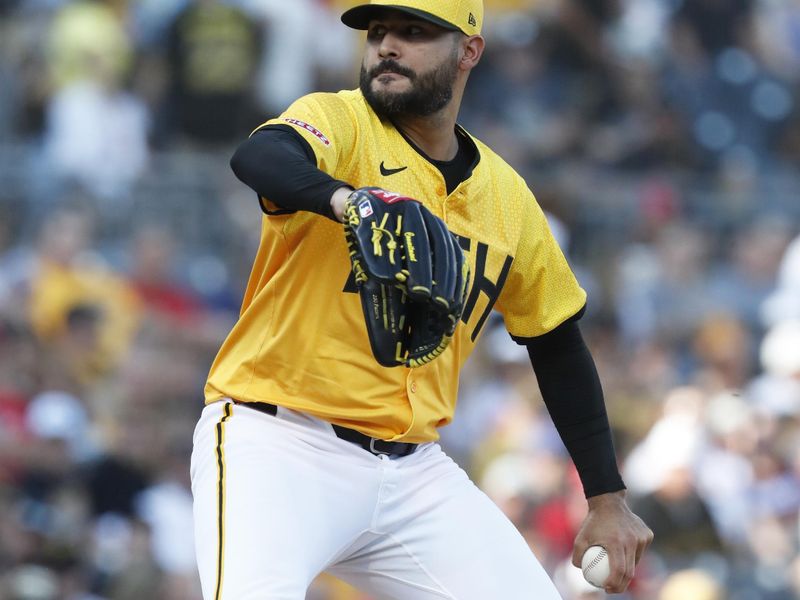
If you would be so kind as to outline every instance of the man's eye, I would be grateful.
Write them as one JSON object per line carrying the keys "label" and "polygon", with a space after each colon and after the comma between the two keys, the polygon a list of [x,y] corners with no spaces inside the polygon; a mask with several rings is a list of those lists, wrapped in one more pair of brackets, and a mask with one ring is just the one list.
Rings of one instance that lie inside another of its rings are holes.
{"label": "man's eye", "polygon": [[367,36],[371,39],[377,39],[384,36],[386,32],[386,28],[384,27],[377,26],[369,29]]}
{"label": "man's eye", "polygon": [[423,29],[417,26],[410,26],[407,30],[407,34],[410,36],[418,36],[423,34],[424,33]]}

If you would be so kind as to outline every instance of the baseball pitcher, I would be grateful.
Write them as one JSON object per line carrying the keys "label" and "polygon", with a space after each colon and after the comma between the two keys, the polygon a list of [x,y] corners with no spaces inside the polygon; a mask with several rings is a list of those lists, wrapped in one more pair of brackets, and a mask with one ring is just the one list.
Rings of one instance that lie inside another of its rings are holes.
{"label": "baseball pitcher", "polygon": [[496,154],[455,122],[470,71],[478,64],[484,48],[482,0],[374,0],[345,11],[343,24],[367,32],[358,90],[302,96],[278,117],[263,124],[238,148],[231,162],[235,174],[257,193],[262,211],[261,239],[239,317],[211,367],[205,391],[206,404],[195,431],[191,469],[198,563],[205,600],[303,599],[312,580],[326,570],[378,599],[556,600],[559,594],[520,533],[437,444],[438,428],[450,422],[456,402],[459,374],[492,310],[500,311],[511,336],[528,350],[548,410],[581,477],[590,510],[575,542],[573,563],[593,544],[607,548],[611,566],[606,591],[624,592],[653,534],[626,506],[598,375],[577,323],[587,302],[525,181]]}

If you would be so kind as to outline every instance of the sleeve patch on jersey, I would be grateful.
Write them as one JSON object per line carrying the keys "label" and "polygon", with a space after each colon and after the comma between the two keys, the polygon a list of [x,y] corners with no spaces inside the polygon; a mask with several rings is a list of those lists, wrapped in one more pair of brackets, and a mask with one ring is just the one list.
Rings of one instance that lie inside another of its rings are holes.
{"label": "sleeve patch on jersey", "polygon": [[330,146],[331,144],[330,140],[321,132],[317,129],[311,125],[302,121],[296,119],[290,118],[284,118],[284,121],[293,125],[295,125],[304,129],[312,134],[326,146]]}

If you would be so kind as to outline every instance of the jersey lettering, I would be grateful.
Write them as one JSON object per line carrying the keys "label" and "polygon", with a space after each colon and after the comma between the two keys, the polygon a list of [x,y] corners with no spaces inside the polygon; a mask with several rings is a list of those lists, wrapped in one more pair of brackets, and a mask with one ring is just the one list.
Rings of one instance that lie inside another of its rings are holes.
{"label": "jersey lettering", "polygon": [[354,272],[350,271],[342,291],[345,293],[358,293],[358,288],[356,283],[355,276]]}
{"label": "jersey lettering", "polygon": [[471,249],[471,244],[472,240],[470,238],[458,235],[459,234],[454,234],[458,241],[459,245],[464,252],[469,252]]}
{"label": "jersey lettering", "polygon": [[486,261],[489,247],[486,243],[478,242],[477,247],[475,270],[472,280],[472,287],[462,315],[462,322],[467,323],[475,308],[479,296],[481,292],[485,293],[489,300],[487,305],[471,334],[471,340],[474,342],[490,314],[500,294],[510,270],[514,258],[507,255],[497,281],[493,282],[485,276]]}

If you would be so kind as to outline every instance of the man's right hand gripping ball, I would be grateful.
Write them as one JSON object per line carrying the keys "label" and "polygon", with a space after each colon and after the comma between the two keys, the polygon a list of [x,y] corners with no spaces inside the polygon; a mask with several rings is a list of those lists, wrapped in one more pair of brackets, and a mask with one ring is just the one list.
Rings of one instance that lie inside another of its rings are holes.
{"label": "man's right hand gripping ball", "polygon": [[450,342],[463,310],[470,276],[469,267],[456,238],[442,221],[416,200],[375,187],[356,189],[345,202],[344,225],[352,268],[358,288],[373,354],[381,365],[416,367],[426,364],[441,354]]}

